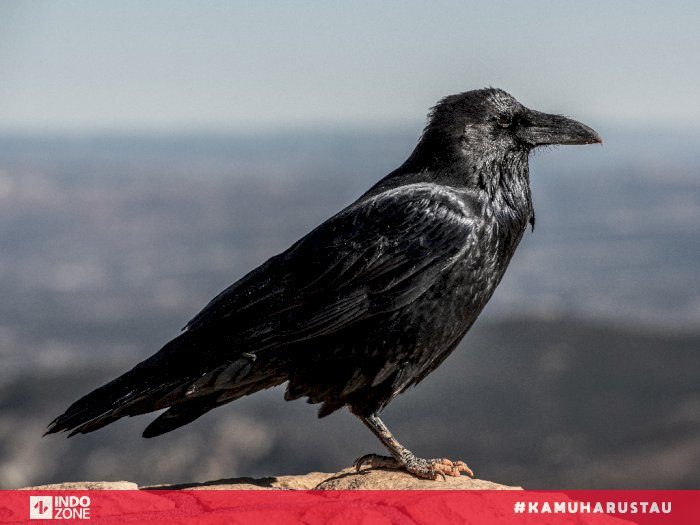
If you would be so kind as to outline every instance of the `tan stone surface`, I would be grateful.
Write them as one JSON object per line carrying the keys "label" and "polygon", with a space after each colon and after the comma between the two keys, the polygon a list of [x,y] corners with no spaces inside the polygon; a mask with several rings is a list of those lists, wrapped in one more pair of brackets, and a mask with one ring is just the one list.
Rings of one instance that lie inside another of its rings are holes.
{"label": "tan stone surface", "polygon": [[42,485],[29,487],[25,487],[18,490],[135,490],[139,488],[137,484],[133,482],[123,481],[115,481],[111,482],[107,481],[86,481],[84,482],[67,482],[63,483]]}
{"label": "tan stone surface", "polygon": [[365,469],[358,473],[351,469],[347,469],[334,475],[317,485],[315,489],[324,490],[522,490],[521,487],[508,486],[488,481],[471,478],[467,476],[439,478],[435,480],[420,479],[403,471],[383,469]]}
{"label": "tan stone surface", "polygon": [[507,486],[489,481],[471,478],[466,476],[441,478],[434,481],[417,478],[405,472],[386,469],[367,469],[357,472],[352,467],[337,473],[326,473],[316,472],[300,475],[289,475],[261,478],[233,478],[194,483],[138,487],[135,483],[123,481],[117,482],[73,482],[25,488],[37,490],[134,490],[138,488],[153,490],[325,490],[521,490],[520,487]]}

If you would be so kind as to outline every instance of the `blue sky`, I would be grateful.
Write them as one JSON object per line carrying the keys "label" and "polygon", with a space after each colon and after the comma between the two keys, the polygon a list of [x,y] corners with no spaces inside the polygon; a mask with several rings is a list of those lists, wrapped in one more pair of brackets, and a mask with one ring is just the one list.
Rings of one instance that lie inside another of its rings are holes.
{"label": "blue sky", "polygon": [[0,3],[0,130],[41,131],[244,129],[275,129],[302,126],[382,126],[423,122],[428,108],[443,95],[489,85],[502,87],[533,108],[569,114],[586,121],[669,123],[696,126],[700,118],[700,2],[607,2],[327,1],[87,1],[7,1]]}

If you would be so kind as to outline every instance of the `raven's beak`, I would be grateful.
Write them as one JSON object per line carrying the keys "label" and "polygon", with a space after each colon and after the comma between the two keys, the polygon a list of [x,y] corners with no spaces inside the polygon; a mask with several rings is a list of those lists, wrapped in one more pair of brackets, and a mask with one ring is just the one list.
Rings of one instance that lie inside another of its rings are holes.
{"label": "raven's beak", "polygon": [[547,145],[566,145],[602,143],[603,141],[599,134],[589,127],[577,121],[562,116],[544,113],[532,110],[528,110],[517,132],[519,138],[532,146]]}

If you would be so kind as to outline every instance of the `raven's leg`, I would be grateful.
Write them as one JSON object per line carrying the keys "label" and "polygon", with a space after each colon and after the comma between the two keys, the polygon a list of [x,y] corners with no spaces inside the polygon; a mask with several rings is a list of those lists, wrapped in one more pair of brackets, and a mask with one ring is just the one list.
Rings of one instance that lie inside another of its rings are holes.
{"label": "raven's leg", "polygon": [[439,476],[445,477],[447,475],[458,477],[464,472],[473,477],[471,469],[462,461],[451,461],[447,459],[423,459],[417,457],[397,441],[379,417],[375,414],[366,417],[358,415],[359,419],[377,436],[390,452],[392,456],[383,456],[375,454],[367,454],[357,459],[354,464],[358,472],[364,464],[374,468],[393,468],[404,469],[419,477],[431,479],[435,479]]}

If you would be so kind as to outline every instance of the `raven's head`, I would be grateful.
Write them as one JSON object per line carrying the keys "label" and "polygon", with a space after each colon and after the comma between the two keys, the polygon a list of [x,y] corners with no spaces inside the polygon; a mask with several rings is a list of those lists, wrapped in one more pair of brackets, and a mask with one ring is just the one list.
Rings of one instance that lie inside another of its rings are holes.
{"label": "raven's head", "polygon": [[583,144],[602,143],[601,137],[591,128],[577,121],[561,116],[539,112],[525,107],[509,94],[499,89],[487,88],[444,97],[432,110],[422,138],[422,153],[442,164],[447,160],[458,161],[473,158],[497,160],[511,154],[525,155],[538,146],[564,144]]}

